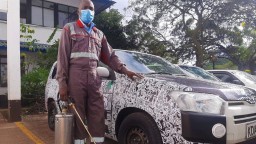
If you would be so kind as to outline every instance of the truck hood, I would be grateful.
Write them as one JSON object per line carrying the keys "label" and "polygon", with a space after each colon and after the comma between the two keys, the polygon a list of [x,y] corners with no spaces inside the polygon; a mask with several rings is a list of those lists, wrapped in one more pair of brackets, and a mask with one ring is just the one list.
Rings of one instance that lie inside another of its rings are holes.
{"label": "truck hood", "polygon": [[161,75],[155,74],[157,75],[151,75],[148,77],[153,77],[162,80],[173,82],[191,87],[193,92],[204,93],[217,95],[223,99],[227,101],[247,101],[247,102],[252,104],[256,103],[256,91],[250,88],[238,85],[227,83],[217,81],[213,81],[201,79],[197,79],[189,77],[184,76],[166,75]]}

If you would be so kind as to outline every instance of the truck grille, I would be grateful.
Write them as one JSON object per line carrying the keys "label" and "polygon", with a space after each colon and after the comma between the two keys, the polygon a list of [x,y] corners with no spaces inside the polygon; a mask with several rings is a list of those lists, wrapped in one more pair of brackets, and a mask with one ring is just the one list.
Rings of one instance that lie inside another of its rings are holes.
{"label": "truck grille", "polygon": [[256,119],[256,113],[251,113],[253,114],[239,115],[234,116],[234,120],[235,124],[239,124],[249,122],[255,121]]}

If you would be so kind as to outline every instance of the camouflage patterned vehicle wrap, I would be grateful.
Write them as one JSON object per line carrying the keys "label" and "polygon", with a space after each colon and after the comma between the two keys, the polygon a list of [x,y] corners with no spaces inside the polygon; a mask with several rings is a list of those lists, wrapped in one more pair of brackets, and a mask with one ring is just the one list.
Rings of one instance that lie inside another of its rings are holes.
{"label": "camouflage patterned vehicle wrap", "polygon": [[[150,143],[177,144],[175,143],[186,144],[195,142],[208,143],[234,143],[255,140],[256,132],[256,110],[255,99],[256,93],[254,90],[244,87],[225,83],[193,78],[187,76],[176,66],[159,57],[152,55],[136,52],[120,50],[116,50],[116,54],[118,55],[122,62],[126,64],[129,69],[143,74],[145,78],[141,80],[132,81],[127,76],[116,73],[108,68],[110,75],[102,79],[102,89],[104,98],[106,114],[106,136],[119,141],[123,140],[127,143],[132,143],[131,139]],[[55,104],[58,96],[58,85],[56,79],[54,79],[55,63],[49,75],[46,90],[45,104],[47,109],[52,101]],[[145,118],[146,126],[140,126],[140,119]],[[142,116],[136,121],[136,114]],[[160,140],[156,139],[159,135]],[[131,126],[128,128],[124,125]]]}

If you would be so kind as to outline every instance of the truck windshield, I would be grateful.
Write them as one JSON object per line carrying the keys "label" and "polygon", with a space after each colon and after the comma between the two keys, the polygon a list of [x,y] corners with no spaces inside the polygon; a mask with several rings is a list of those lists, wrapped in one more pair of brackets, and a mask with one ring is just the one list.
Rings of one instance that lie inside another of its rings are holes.
{"label": "truck windshield", "polygon": [[178,68],[177,67],[166,60],[160,57],[153,55],[143,53],[118,50],[116,50],[115,53],[124,64],[126,64],[126,67],[131,70],[138,73],[146,73],[144,74],[154,73],[171,74],[184,75],[184,73]]}

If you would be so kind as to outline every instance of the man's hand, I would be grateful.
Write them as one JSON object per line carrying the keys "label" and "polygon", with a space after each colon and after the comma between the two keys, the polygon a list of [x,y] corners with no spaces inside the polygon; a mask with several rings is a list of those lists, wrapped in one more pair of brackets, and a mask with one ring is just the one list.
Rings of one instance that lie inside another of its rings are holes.
{"label": "man's hand", "polygon": [[67,88],[60,88],[59,92],[60,96],[60,100],[65,101],[69,100],[68,99],[68,93]]}
{"label": "man's hand", "polygon": [[133,72],[129,70],[128,71],[127,69],[126,74],[130,79],[134,80],[138,79],[142,79],[145,78],[141,75]]}

